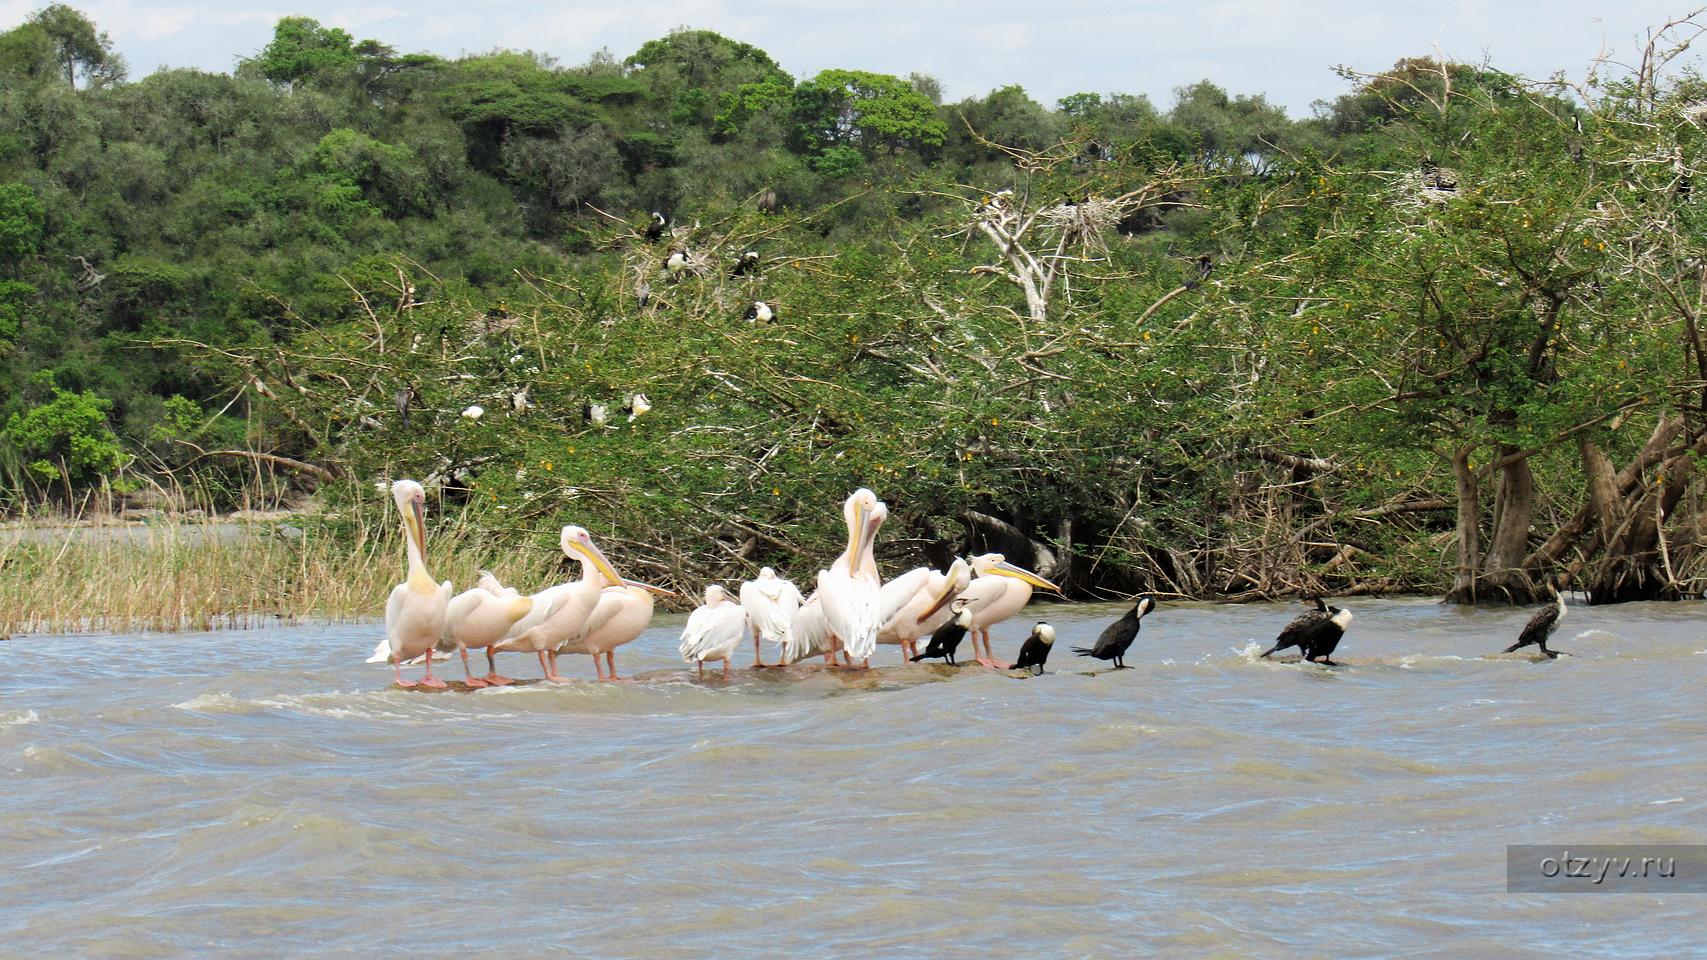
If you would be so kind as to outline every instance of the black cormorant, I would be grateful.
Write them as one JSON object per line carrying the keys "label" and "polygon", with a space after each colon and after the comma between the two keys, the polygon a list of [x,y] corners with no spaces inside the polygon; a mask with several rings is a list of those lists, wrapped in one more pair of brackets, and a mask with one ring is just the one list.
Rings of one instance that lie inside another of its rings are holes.
{"label": "black cormorant", "polygon": [[1017,661],[1012,665],[1013,669],[1027,670],[1032,676],[1041,675],[1055,637],[1055,629],[1048,622],[1038,622],[1022,645]]}
{"label": "black cormorant", "polygon": [[915,663],[928,658],[943,658],[950,665],[956,665],[955,652],[972,625],[973,616],[967,599],[955,599],[951,607],[954,616],[931,634],[925,650],[910,659]]}
{"label": "black cormorant", "polygon": [[1124,654],[1138,635],[1141,618],[1153,610],[1155,603],[1152,597],[1147,594],[1139,597],[1134,607],[1119,619],[1104,629],[1093,647],[1089,648],[1074,647],[1076,655],[1114,661],[1115,669],[1125,669]]}
{"label": "black cormorant", "polygon": [[1351,611],[1326,605],[1321,597],[1310,597],[1317,609],[1305,612],[1292,620],[1278,636],[1274,646],[1260,656],[1266,658],[1278,651],[1296,646],[1302,651],[1305,660],[1331,666],[1338,666],[1331,659],[1331,655],[1353,618]]}
{"label": "black cormorant", "polygon": [[760,255],[755,251],[749,250],[742,254],[736,261],[730,272],[730,277],[741,277],[757,270],[760,262]]}
{"label": "black cormorant", "polygon": [[644,235],[648,242],[655,242],[661,238],[667,226],[667,220],[660,212],[654,211],[651,215],[651,221],[645,230]]}
{"label": "black cormorant", "polygon": [[1547,645],[1548,638],[1566,614],[1566,609],[1563,598],[1552,580],[1545,584],[1554,601],[1537,610],[1524,627],[1517,642],[1502,652],[1511,653],[1530,645],[1538,645],[1541,652],[1549,658],[1557,658],[1562,651],[1550,650]]}

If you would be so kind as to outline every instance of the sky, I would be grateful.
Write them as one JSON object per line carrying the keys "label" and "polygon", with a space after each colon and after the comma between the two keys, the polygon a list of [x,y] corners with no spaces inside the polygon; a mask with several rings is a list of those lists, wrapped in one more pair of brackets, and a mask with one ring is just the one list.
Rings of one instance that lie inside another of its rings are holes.
{"label": "sky", "polygon": [[[1439,53],[1538,79],[1563,71],[1571,80],[1582,80],[1591,61],[1604,51],[1624,62],[1634,61],[1647,30],[1694,8],[1655,0],[1514,2],[1335,0],[1140,0],[1128,3],[1018,0],[815,3],[796,0],[632,0],[623,3],[558,0],[549,4],[456,0],[342,2],[247,0],[68,0],[109,34],[137,79],[164,65],[224,71],[267,44],[276,19],[301,14],[407,51],[452,56],[504,48],[536,50],[576,65],[603,48],[623,59],[644,42],[681,27],[709,29],[762,48],[798,79],[832,67],[906,75],[916,71],[937,77],[949,102],[1017,83],[1045,105],[1078,91],[1142,93],[1166,109],[1176,88],[1206,78],[1237,94],[1264,94],[1295,117],[1309,116],[1311,102],[1336,97],[1348,88],[1333,66],[1376,72],[1405,56]],[[0,0],[0,29],[19,24],[47,0]]]}

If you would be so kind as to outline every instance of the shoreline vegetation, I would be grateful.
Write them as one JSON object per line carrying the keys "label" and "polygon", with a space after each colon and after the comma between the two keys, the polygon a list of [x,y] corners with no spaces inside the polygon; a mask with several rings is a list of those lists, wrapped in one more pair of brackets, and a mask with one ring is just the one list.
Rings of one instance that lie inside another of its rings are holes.
{"label": "shoreline vegetation", "polygon": [[[993,551],[1062,585],[1068,598],[1435,594],[1454,602],[1537,602],[1551,577],[1595,603],[1701,597],[1707,579],[1707,342],[1707,191],[1707,87],[1691,56],[1695,19],[1657,26],[1639,56],[1592,63],[1579,83],[1420,56],[1371,75],[1341,70],[1347,91],[1306,119],[1204,80],[1163,108],[1141,97],[1085,92],[1043,106],[1017,86],[946,104],[934,79],[835,69],[796,79],[755,46],[691,29],[570,67],[539,53],[407,54],[300,16],[279,20],[271,43],[226,74],[168,69],[132,82],[110,39],[77,10],[53,4],[0,38],[0,517],[148,515],[150,538],[0,538],[0,629],[197,626],[376,610],[401,571],[401,547],[374,484],[412,476],[428,491],[433,574],[464,586],[483,566],[522,586],[563,580],[558,527],[585,525],[632,576],[692,594],[768,566],[805,583],[833,551],[837,503],[867,485],[893,509],[877,559],[887,571]],[[222,539],[187,518],[291,507],[315,505],[263,535]]]}

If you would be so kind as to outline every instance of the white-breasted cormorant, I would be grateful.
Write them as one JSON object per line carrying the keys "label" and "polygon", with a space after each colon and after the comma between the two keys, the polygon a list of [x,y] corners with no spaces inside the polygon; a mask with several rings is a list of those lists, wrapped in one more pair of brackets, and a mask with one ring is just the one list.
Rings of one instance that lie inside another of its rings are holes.
{"label": "white-breasted cormorant", "polygon": [[1040,621],[1035,625],[1031,633],[1023,643],[1013,668],[1028,671],[1032,676],[1041,675],[1055,637],[1055,630],[1049,623]]}
{"label": "white-breasted cormorant", "polygon": [[1305,660],[1331,666],[1338,666],[1331,659],[1331,655],[1353,618],[1351,611],[1326,605],[1321,597],[1310,597],[1307,601],[1313,601],[1317,608],[1299,615],[1288,624],[1277,637],[1275,645],[1261,655],[1264,659],[1280,650],[1296,646],[1302,651]]}
{"label": "white-breasted cormorant", "polygon": [[1550,650],[1547,645],[1548,638],[1567,613],[1563,598],[1552,580],[1545,584],[1554,601],[1537,610],[1524,627],[1516,643],[1505,649],[1502,653],[1511,653],[1530,645],[1538,645],[1541,652],[1551,659],[1558,657],[1562,651]]}
{"label": "white-breasted cormorant", "polygon": [[1139,597],[1132,610],[1104,629],[1092,648],[1073,648],[1077,655],[1113,661],[1116,669],[1126,669],[1123,659],[1125,653],[1138,634],[1142,617],[1152,611],[1156,602],[1147,594]]}
{"label": "white-breasted cormorant", "polygon": [[954,617],[933,632],[924,651],[910,659],[913,663],[929,658],[943,658],[950,665],[956,665],[955,656],[957,648],[972,626],[973,615],[969,607],[969,601],[964,599],[956,599],[951,606]]}

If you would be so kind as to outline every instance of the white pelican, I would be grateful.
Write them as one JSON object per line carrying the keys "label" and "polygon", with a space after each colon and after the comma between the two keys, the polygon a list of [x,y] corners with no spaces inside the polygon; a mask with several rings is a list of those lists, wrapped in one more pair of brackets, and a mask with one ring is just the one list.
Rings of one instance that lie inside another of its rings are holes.
{"label": "white pelican", "polygon": [[844,514],[849,535],[848,546],[827,571],[820,571],[815,595],[830,636],[826,660],[835,666],[838,650],[845,650],[850,664],[857,660],[867,666],[876,645],[876,636],[883,623],[880,592],[881,582],[873,556],[875,535],[887,516],[887,508],[870,489],[860,488],[844,503]]}
{"label": "white pelican", "polygon": [[781,664],[788,665],[819,654],[824,654],[828,664],[831,635],[818,592],[816,590],[800,607],[784,642]]}
{"label": "white pelican", "polygon": [[746,613],[742,605],[732,601],[723,587],[714,584],[707,586],[704,596],[704,603],[691,614],[684,628],[679,649],[684,661],[697,664],[698,677],[703,678],[705,662],[721,660],[723,664],[723,678],[728,679],[731,674],[731,663],[734,652],[746,635]]}
{"label": "white pelican", "polygon": [[776,643],[786,651],[790,641],[789,634],[803,600],[799,591],[792,582],[776,576],[772,568],[764,567],[756,578],[743,584],[740,590],[740,604],[751,627],[755,653],[754,667],[764,667],[760,643],[761,639]]}
{"label": "white pelican", "polygon": [[[531,598],[518,596],[515,590],[503,586],[489,573],[482,571],[481,584],[452,598],[448,604],[443,635],[437,647],[443,652],[458,651],[464,664],[467,685],[471,688],[510,684],[512,680],[497,673],[493,647],[505,638],[509,629],[529,613],[534,605]],[[468,648],[486,649],[490,672],[483,678],[473,678],[468,662]]]}
{"label": "white pelican", "polygon": [[660,587],[624,578],[618,585],[604,588],[580,635],[561,644],[551,655],[554,673],[557,656],[563,653],[584,653],[592,656],[599,680],[619,681],[614,665],[614,648],[636,639],[650,623],[654,607],[653,594],[675,596],[673,592]]}
{"label": "white pelican", "polygon": [[970,567],[964,559],[956,557],[946,574],[924,567],[914,569],[884,584],[879,594],[884,611],[893,611],[885,620],[877,635],[877,644],[901,645],[905,661],[917,654],[916,640],[929,634],[948,620],[951,615],[949,604],[971,583]]}
{"label": "white pelican", "polygon": [[584,528],[572,525],[561,528],[560,543],[565,555],[580,561],[583,575],[578,581],[552,588],[548,606],[541,612],[536,594],[535,610],[529,615],[538,614],[537,620],[521,632],[498,643],[493,649],[498,652],[514,650],[537,653],[547,680],[555,681],[563,679],[556,673],[554,662],[548,665],[546,655],[582,635],[589,617],[596,606],[605,587],[621,583],[621,579],[604,555],[591,541],[590,536]]}
{"label": "white pelican", "polygon": [[407,578],[390,592],[386,610],[386,638],[369,662],[389,662],[393,664],[397,685],[407,688],[415,686],[418,681],[405,681],[401,675],[401,663],[425,655],[426,671],[420,685],[430,688],[444,688],[446,684],[431,674],[432,651],[442,635],[452,588],[451,582],[435,583],[424,563],[425,526],[424,521],[425,492],[420,483],[402,478],[391,485],[392,495],[400,513],[405,536],[408,568]]}
{"label": "white pelican", "polygon": [[[987,667],[1006,667],[994,659],[990,644],[990,627],[1011,617],[1027,604],[1035,587],[1060,592],[1057,586],[1033,573],[1010,563],[1000,553],[989,553],[972,559],[973,580],[959,596],[969,600],[973,616],[971,636],[977,661]],[[978,652],[980,634],[983,640],[982,653]]]}

